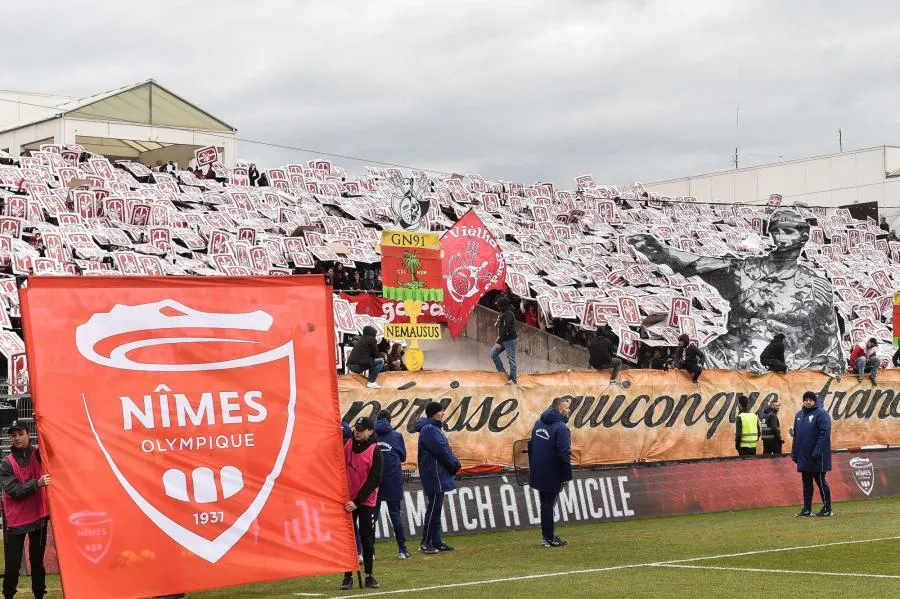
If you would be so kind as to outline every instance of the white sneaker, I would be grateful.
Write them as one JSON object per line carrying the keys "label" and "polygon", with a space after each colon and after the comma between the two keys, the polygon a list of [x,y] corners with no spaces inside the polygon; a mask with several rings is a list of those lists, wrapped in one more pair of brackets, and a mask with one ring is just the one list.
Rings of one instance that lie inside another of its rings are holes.
{"label": "white sneaker", "polygon": [[367,383],[367,388],[374,389],[380,389],[381,387],[380,385],[375,382],[371,382]]}

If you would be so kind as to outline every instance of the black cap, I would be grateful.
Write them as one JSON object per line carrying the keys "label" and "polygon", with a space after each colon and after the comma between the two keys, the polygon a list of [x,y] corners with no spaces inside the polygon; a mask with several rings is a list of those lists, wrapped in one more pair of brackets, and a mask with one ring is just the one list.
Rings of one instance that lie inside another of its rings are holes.
{"label": "black cap", "polygon": [[26,424],[20,420],[14,420],[7,428],[8,433],[12,433],[12,432],[20,430],[24,431],[28,431],[28,428]]}
{"label": "black cap", "polygon": [[384,419],[385,420],[390,421],[391,419],[391,414],[389,411],[385,410],[381,410],[378,414],[377,419],[380,420]]}
{"label": "black cap", "polygon": [[368,430],[374,430],[374,424],[371,418],[365,417],[359,417],[354,424],[354,428],[359,431]]}
{"label": "black cap", "polygon": [[426,406],[425,413],[428,418],[432,418],[436,414],[444,410],[443,406],[437,402],[431,402]]}

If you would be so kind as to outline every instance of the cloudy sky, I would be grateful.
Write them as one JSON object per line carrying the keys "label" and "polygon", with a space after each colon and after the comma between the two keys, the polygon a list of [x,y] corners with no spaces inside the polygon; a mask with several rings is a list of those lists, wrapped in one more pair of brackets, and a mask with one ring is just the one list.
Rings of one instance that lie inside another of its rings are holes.
{"label": "cloudy sky", "polygon": [[[440,170],[483,174],[486,178],[530,182],[547,179],[567,186],[576,175],[590,172],[602,183],[646,182],[729,169],[736,144],[742,166],[837,152],[837,128],[843,128],[844,150],[900,143],[900,54],[894,50],[900,33],[900,18],[894,2],[687,0],[511,0],[434,2],[403,0],[154,2],[148,3],[79,0],[75,2],[6,3],[0,33],[0,88],[84,96],[151,78],[237,127],[241,138]],[[239,155],[272,166],[314,158],[315,154],[240,142]],[[335,162],[359,171],[364,164],[336,158]]]}

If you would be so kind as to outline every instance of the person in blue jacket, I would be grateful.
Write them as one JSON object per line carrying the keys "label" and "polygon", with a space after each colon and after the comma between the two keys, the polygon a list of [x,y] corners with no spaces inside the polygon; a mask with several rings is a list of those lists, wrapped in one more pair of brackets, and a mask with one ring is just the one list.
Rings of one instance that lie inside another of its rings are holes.
{"label": "person in blue jacket", "polygon": [[571,456],[571,436],[566,424],[570,410],[570,400],[563,397],[556,397],[549,408],[544,411],[534,426],[528,446],[530,486],[539,491],[541,524],[544,547],[561,547],[569,544],[554,534],[554,506],[564,484],[572,479]]}
{"label": "person in blue jacket", "polygon": [[386,503],[399,551],[398,559],[405,560],[410,558],[406,545],[405,532],[401,514],[401,507],[404,497],[404,481],[402,465],[406,460],[407,454],[403,436],[391,427],[390,421],[391,413],[383,409],[378,415],[375,425],[375,432],[379,450],[382,452],[383,466],[378,495],[378,502],[375,513],[379,515],[382,501]]}
{"label": "person in blue jacket", "polygon": [[794,425],[794,437],[791,456],[802,476],[803,490],[803,508],[796,516],[801,517],[808,517],[812,515],[813,483],[818,487],[824,506],[814,515],[822,517],[832,517],[831,493],[825,474],[832,469],[831,458],[831,419],[814,392],[808,391],[803,394],[801,411],[796,414]]}
{"label": "person in blue jacket", "polygon": [[441,536],[441,516],[444,494],[455,489],[454,476],[462,466],[451,449],[442,428],[442,423],[444,416],[444,408],[438,402],[430,402],[425,409],[426,418],[418,420],[415,425],[415,431],[419,434],[418,445],[418,469],[423,490],[428,500],[421,540],[420,551],[427,554],[450,551],[455,549],[444,543]]}

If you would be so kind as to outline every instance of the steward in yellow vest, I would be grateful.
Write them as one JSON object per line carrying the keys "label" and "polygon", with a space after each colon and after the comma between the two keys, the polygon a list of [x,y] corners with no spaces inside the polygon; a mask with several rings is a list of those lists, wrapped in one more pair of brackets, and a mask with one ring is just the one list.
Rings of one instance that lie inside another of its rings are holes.
{"label": "steward in yellow vest", "polygon": [[736,420],[735,445],[738,455],[756,455],[758,443],[760,439],[761,425],[759,418],[755,413],[750,413],[748,407],[749,401],[746,396],[738,396],[739,410]]}

